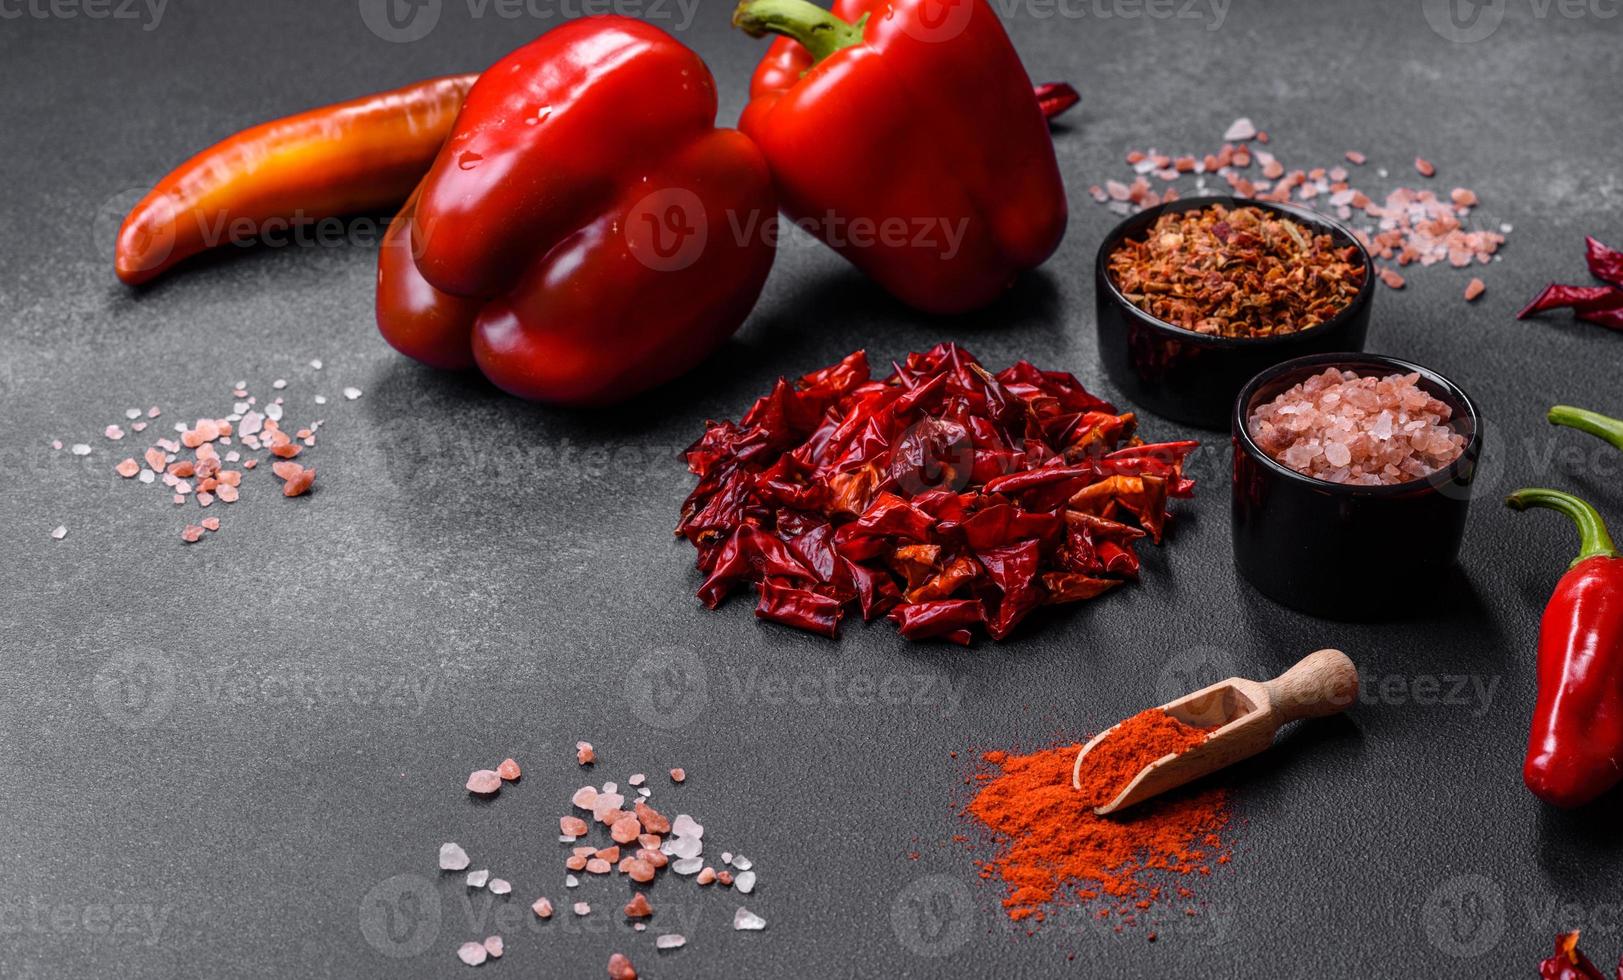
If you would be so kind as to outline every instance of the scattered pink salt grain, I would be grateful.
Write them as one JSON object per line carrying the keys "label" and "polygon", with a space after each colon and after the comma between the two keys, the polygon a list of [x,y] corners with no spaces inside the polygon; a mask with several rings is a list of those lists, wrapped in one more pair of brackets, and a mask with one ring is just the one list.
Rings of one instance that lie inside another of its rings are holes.
{"label": "scattered pink salt grain", "polygon": [[189,543],[196,543],[204,536],[204,528],[197,525],[188,525],[183,530],[181,534],[184,542]]}
{"label": "scattered pink salt grain", "polygon": [[469,775],[466,785],[468,792],[484,795],[495,794],[501,787],[502,781],[500,776],[493,770],[476,770]]}
{"label": "scattered pink salt grain", "polygon": [[124,438],[125,432],[120,426],[114,424],[106,427],[104,431],[104,436],[110,440],[120,440]]}
{"label": "scattered pink salt grain", "polygon": [[214,517],[206,518],[201,521],[202,526],[209,531],[218,531],[221,525],[220,519]]}
{"label": "scattered pink salt grain", "polygon": [[483,945],[491,958],[499,958],[503,955],[504,949],[504,943],[502,939],[499,935],[493,935],[484,940]]}
{"label": "scattered pink salt grain", "polygon": [[585,786],[577,790],[572,797],[572,803],[575,807],[583,809],[592,809],[598,795],[597,788],[590,786]]}
{"label": "scattered pink salt grain", "polygon": [[646,918],[653,915],[654,910],[644,893],[638,892],[624,908],[624,915],[628,918]]}
{"label": "scattered pink salt grain", "polygon": [[609,862],[598,858],[594,858],[587,861],[585,868],[588,873],[602,875],[607,874],[614,868]]}
{"label": "scattered pink salt grain", "polygon": [[613,953],[608,960],[607,970],[610,980],[637,980],[638,974],[628,958],[620,953]]}
{"label": "scattered pink salt grain", "polygon": [[585,835],[589,829],[588,823],[578,817],[567,816],[559,818],[560,832],[565,835],[579,837]]}
{"label": "scattered pink salt grain", "polygon": [[572,908],[576,916],[585,916],[591,913],[591,907],[589,903],[585,902],[575,902]]}
{"label": "scattered pink salt grain", "polygon": [[553,906],[549,899],[545,897],[540,897],[531,906],[532,910],[536,916],[542,919],[550,919],[554,912]]}
{"label": "scattered pink salt grain", "polygon": [[622,869],[633,881],[640,883],[647,883],[653,880],[657,872],[656,866],[650,861],[640,858],[628,858]]}
{"label": "scattered pink salt grain", "polygon": [[1474,301],[1484,293],[1486,289],[1484,282],[1479,278],[1472,278],[1468,284],[1464,292],[1464,297],[1467,302]]}
{"label": "scattered pink salt grain", "polygon": [[519,766],[514,759],[509,757],[503,760],[497,768],[496,771],[502,780],[511,782],[519,779],[521,775],[521,771]]}
{"label": "scattered pink salt grain", "polygon": [[459,948],[457,955],[464,963],[470,966],[477,966],[485,962],[488,957],[488,951],[482,943],[476,942],[463,943]]}
{"label": "scattered pink salt grain", "polygon": [[717,871],[712,867],[706,866],[698,874],[696,881],[699,885],[708,885],[714,883],[717,879]]}
{"label": "scattered pink salt grain", "polygon": [[1358,485],[1392,485],[1423,478],[1453,463],[1463,452],[1466,440],[1448,424],[1453,410],[1418,385],[1420,374],[1373,377],[1329,368],[1284,392],[1252,413],[1249,430],[1260,448],[1272,458],[1297,471],[1328,482]]}
{"label": "scattered pink salt grain", "polygon": [[444,842],[439,849],[439,867],[443,870],[462,870],[468,867],[470,860],[465,850],[455,842]]}
{"label": "scattered pink salt grain", "polygon": [[1222,136],[1226,142],[1237,142],[1249,140],[1256,137],[1257,131],[1251,119],[1247,117],[1242,117],[1235,120]]}
{"label": "scattered pink salt grain", "polygon": [[284,484],[283,491],[285,497],[297,497],[307,492],[313,484],[316,474],[315,468],[299,468],[297,473],[287,478]]}
{"label": "scattered pink salt grain", "polygon": [[1345,158],[1350,162],[1356,165],[1362,165],[1367,162],[1367,158],[1364,153],[1354,150],[1350,150],[1345,153]]}
{"label": "scattered pink salt grain", "polygon": [[1435,166],[1427,160],[1420,157],[1415,157],[1414,166],[1417,172],[1423,176],[1429,178],[1435,176],[1436,170]]}
{"label": "scattered pink salt grain", "polygon": [[596,760],[595,751],[591,743],[584,741],[578,741],[576,747],[576,753],[577,763],[583,766],[593,764]]}
{"label": "scattered pink salt grain", "polygon": [[635,817],[626,817],[615,822],[610,829],[612,839],[621,844],[628,844],[637,840],[643,828]]}
{"label": "scattered pink salt grain", "polygon": [[1405,278],[1400,274],[1389,268],[1383,267],[1379,269],[1379,276],[1384,284],[1390,288],[1396,290],[1400,290],[1404,288],[1406,284]]}
{"label": "scattered pink salt grain", "polygon": [[132,458],[127,458],[116,465],[115,471],[118,475],[126,479],[134,478],[139,472],[141,468],[137,461]]}
{"label": "scattered pink salt grain", "polygon": [[684,782],[686,777],[685,770],[681,768],[674,768],[670,770],[670,777],[673,782],[678,783]]}
{"label": "scattered pink salt grain", "polygon": [[62,540],[68,535],[68,528],[64,525],[59,525],[51,531],[51,537],[56,540]]}

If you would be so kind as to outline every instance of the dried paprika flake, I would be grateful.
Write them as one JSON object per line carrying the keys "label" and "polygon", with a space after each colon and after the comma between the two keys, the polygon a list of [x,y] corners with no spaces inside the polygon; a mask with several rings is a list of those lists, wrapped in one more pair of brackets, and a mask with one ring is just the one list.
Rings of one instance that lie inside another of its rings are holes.
{"label": "dried paprika flake", "polygon": [[967,351],[947,343],[910,356],[882,380],[871,379],[865,351],[793,382],[782,380],[738,421],[712,422],[685,455],[698,484],[683,506],[677,532],[694,544],[705,580],[697,594],[712,609],[741,587],[758,590],[758,617],[833,637],[844,615],[854,608],[868,621],[887,614],[909,640],[940,639],[967,644],[979,628],[1001,640],[1036,608],[1090,599],[1138,575],[1137,538],[1161,539],[1169,499],[1193,493],[1182,464],[1197,442],[1146,444],[1135,436],[1136,418],[1089,394],[1073,376],[1021,362],[993,376]]}
{"label": "dried paprika flake", "polygon": [[1193,332],[1230,338],[1258,338],[1294,333],[1320,325],[1345,310],[1363,287],[1367,270],[1356,245],[1258,207],[1214,205],[1200,210],[1165,213],[1148,229],[1142,240],[1125,239],[1111,254],[1107,263],[1114,284],[1130,302],[1155,318]]}

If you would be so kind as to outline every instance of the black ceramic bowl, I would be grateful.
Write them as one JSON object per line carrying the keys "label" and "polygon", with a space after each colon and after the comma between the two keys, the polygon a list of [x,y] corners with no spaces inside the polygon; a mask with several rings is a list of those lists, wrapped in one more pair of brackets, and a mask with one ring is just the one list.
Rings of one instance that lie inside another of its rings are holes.
{"label": "black ceramic bowl", "polygon": [[[1375,620],[1403,615],[1439,597],[1449,583],[1466,524],[1472,482],[1483,442],[1478,412],[1469,397],[1448,379],[1412,363],[1377,354],[1337,353],[1303,357],[1272,367],[1247,384],[1231,409],[1234,453],[1232,517],[1235,560],[1241,576],[1272,600],[1310,614],[1344,620]],[[1332,366],[1364,375],[1419,374],[1418,385],[1452,408],[1451,425],[1468,440],[1463,452],[1452,464],[1425,478],[1391,486],[1358,486],[1327,482],[1302,474],[1269,457],[1252,438],[1248,422],[1254,409],[1299,382]]]}
{"label": "black ceramic bowl", "polygon": [[[1326,352],[1363,350],[1370,317],[1376,272],[1366,250],[1346,228],[1314,212],[1294,206],[1208,195],[1151,208],[1125,219],[1104,239],[1096,258],[1097,325],[1101,358],[1111,379],[1132,404],[1162,417],[1208,429],[1225,430],[1237,394],[1249,380],[1267,368],[1298,356]],[[1206,336],[1164,322],[1137,308],[1120,292],[1108,273],[1108,258],[1124,239],[1141,237],[1162,214],[1201,209],[1215,204],[1258,207],[1290,218],[1355,247],[1366,269],[1364,286],[1343,311],[1329,321],[1299,333],[1251,340]]]}

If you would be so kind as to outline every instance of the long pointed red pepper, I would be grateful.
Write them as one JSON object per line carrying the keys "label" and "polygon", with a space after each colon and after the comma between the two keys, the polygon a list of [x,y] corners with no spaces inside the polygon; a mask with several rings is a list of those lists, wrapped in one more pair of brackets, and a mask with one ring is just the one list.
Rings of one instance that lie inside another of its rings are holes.
{"label": "long pointed red pepper", "polygon": [[249,234],[258,235],[277,222],[311,222],[332,216],[397,208],[418,183],[440,149],[477,75],[439,77],[401,88],[311,110],[246,129],[201,152],[164,177],[131,211],[120,230],[115,253],[115,272],[124,283],[137,286],[156,278],[186,259]]}
{"label": "long pointed red pepper", "polygon": [[1542,617],[1538,653],[1538,697],[1524,770],[1525,784],[1542,799],[1559,807],[1574,807],[1592,801],[1623,780],[1623,563],[1599,513],[1591,505],[1568,493],[1531,487],[1512,494],[1506,502],[1519,511],[1533,506],[1557,510],[1573,520],[1580,534],[1580,554],[1560,581]]}

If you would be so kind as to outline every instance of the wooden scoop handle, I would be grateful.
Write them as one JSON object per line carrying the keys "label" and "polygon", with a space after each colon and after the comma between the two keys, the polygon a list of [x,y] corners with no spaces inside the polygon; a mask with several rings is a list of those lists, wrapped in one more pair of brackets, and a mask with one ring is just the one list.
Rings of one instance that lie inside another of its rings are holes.
{"label": "wooden scoop handle", "polygon": [[1273,712],[1279,724],[1300,719],[1329,716],[1345,710],[1357,701],[1359,687],[1359,678],[1355,665],[1341,650],[1322,649],[1307,656],[1282,675],[1264,685],[1269,694]]}

